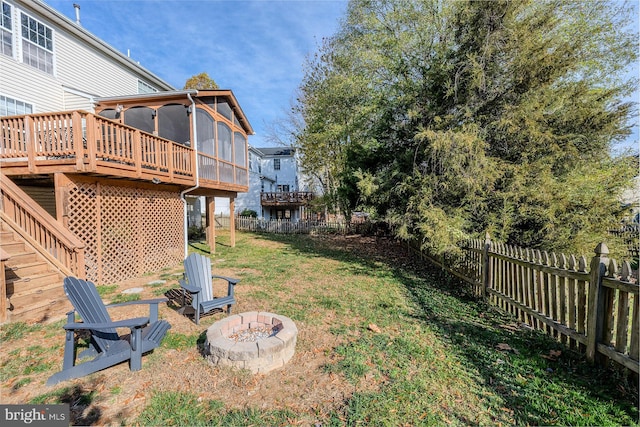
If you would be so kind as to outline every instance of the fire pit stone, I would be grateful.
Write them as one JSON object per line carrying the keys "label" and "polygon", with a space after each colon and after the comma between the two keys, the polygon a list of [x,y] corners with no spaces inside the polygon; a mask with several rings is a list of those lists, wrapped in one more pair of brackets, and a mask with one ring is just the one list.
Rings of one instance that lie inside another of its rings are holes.
{"label": "fire pit stone", "polygon": [[290,360],[294,353],[297,337],[297,327],[292,320],[284,316],[266,312],[247,312],[230,316],[214,323],[207,331],[205,346],[205,351],[208,359],[214,364],[242,368],[250,370],[254,373],[265,373],[282,366]]}

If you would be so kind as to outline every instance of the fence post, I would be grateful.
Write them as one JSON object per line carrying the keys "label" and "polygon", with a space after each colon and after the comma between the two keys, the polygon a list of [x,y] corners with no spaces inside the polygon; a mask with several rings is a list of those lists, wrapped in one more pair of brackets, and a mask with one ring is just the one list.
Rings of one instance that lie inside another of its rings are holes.
{"label": "fence post", "polygon": [[607,245],[604,243],[599,243],[594,250],[595,254],[591,261],[590,270],[589,297],[587,327],[587,341],[586,358],[591,363],[595,363],[597,358],[597,345],[602,338],[603,328],[603,324],[605,312],[602,283],[602,279],[606,273],[607,266],[609,261],[607,256],[609,252]]}
{"label": "fence post", "polygon": [[486,231],[484,245],[482,253],[482,286],[481,295],[482,299],[486,299],[487,289],[490,285],[492,278],[492,273],[490,270],[489,251],[491,243],[490,234]]}

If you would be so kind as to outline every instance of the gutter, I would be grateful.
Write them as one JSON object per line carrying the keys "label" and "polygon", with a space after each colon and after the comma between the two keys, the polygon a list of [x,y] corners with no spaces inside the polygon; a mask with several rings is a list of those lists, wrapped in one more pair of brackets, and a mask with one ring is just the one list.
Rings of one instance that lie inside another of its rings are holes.
{"label": "gutter", "polygon": [[[188,255],[188,219],[187,202],[185,196],[187,193],[199,188],[199,167],[197,135],[196,116],[196,106],[195,102],[191,96],[191,92],[186,92],[187,96],[192,104],[192,113],[193,145],[192,143],[195,155],[195,177],[196,179],[195,186],[184,190],[180,193],[180,197],[183,203],[184,237],[184,258],[186,259]],[[197,91],[195,91],[196,95]]]}

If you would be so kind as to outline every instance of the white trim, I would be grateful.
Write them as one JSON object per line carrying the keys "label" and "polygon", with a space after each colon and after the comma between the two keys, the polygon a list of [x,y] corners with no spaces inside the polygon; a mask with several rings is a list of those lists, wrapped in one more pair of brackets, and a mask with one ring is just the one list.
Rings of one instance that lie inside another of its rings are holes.
{"label": "white trim", "polygon": [[0,96],[19,102],[30,105],[32,109],[32,114],[37,112],[36,106],[34,103],[22,100],[22,99],[7,95],[3,93],[0,93]]}
{"label": "white trim", "polygon": [[[54,26],[42,17],[36,17],[29,13],[23,9],[19,9],[16,17],[19,28],[14,29],[14,33],[19,39],[19,43],[20,50],[18,58],[19,62],[26,65],[47,75],[54,76],[55,78],[57,69],[56,64],[57,60],[55,39],[56,35],[56,31]],[[29,39],[24,37],[22,33],[22,14],[51,30],[51,43],[52,45],[51,50],[36,43]],[[51,73],[42,70],[38,67],[36,67],[29,63],[24,61],[24,54],[23,43],[25,40],[30,44],[51,54],[52,56],[52,68]]]}
{"label": "white trim", "polygon": [[86,92],[71,88],[63,85],[62,87],[64,92],[65,92],[79,96],[85,98],[87,98],[94,108],[97,103],[95,99],[98,95],[88,93]]}

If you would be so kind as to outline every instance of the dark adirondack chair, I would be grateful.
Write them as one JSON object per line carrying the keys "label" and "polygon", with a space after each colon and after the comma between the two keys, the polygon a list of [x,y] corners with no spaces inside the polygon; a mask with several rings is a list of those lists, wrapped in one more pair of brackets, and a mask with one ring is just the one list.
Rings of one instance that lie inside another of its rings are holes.
{"label": "dark adirondack chair", "polygon": [[[234,286],[241,280],[224,276],[212,275],[211,270],[211,259],[201,254],[193,253],[184,260],[185,275],[186,281],[180,280],[183,298],[182,304],[181,313],[186,314],[193,314],[196,324],[199,324],[200,317],[214,309],[227,307],[227,314],[231,314],[231,306],[236,303],[234,296]],[[227,295],[215,298],[213,290],[213,279],[220,279],[227,282]],[[187,293],[191,294],[191,306],[187,306]]]}
{"label": "dark adirondack chair", "polygon": [[[67,323],[63,326],[66,331],[63,365],[63,369],[49,378],[46,385],[53,385],[65,380],[81,377],[107,368],[129,360],[130,371],[140,370],[142,366],[142,355],[157,348],[171,325],[165,320],[158,320],[158,304],[168,300],[163,298],[141,301],[135,301],[105,306],[93,283],[73,277],[66,277],[64,281],[64,291],[75,309],[67,314]],[[124,306],[135,304],[149,304],[149,317],[141,317],[118,321],[112,321],[107,311],[108,307]],[[88,357],[93,358],[76,365],[76,346],[75,331],[88,330],[90,334],[89,348],[77,354],[78,360]],[[120,336],[115,328],[130,328],[131,334]],[[76,322],[75,316],[76,312],[81,318],[83,322]]]}

